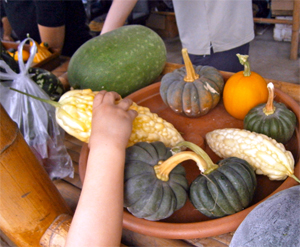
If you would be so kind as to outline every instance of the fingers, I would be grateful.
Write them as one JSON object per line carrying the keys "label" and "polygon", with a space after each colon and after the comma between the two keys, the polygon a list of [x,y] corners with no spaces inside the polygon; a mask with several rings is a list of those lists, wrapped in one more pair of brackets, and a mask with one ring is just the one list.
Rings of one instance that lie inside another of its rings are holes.
{"label": "fingers", "polygon": [[94,102],[94,106],[98,106],[99,104],[106,103],[114,104],[115,102],[116,101],[121,99],[119,98],[121,98],[119,94],[115,92],[108,92],[104,90],[101,91],[100,91],[95,95]]}
{"label": "fingers", "polygon": [[132,105],[133,101],[131,99],[125,98],[126,99],[122,99],[118,104],[119,107],[125,110],[128,110],[131,105]]}
{"label": "fingers", "polygon": [[104,90],[102,90],[97,93],[94,99],[94,106],[96,106],[103,103],[115,104],[117,100],[118,102],[119,100],[118,105],[119,107],[125,110],[128,110],[130,106],[131,106],[133,102],[132,100],[127,98],[123,99],[121,99],[121,96],[117,93],[113,91],[108,92]]}

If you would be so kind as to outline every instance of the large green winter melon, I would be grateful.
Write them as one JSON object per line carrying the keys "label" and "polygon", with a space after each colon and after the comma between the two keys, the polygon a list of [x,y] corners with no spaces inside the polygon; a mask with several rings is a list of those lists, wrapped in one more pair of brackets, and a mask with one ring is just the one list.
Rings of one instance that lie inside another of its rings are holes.
{"label": "large green winter melon", "polygon": [[152,83],[160,74],[165,66],[166,58],[166,48],[162,39],[153,31],[145,26],[137,25],[128,25],[104,34],[93,38],[85,43],[75,52],[70,61],[68,69],[68,79],[70,84],[73,88],[80,89],[90,88],[94,91],[106,90],[118,92],[123,97],[135,91]]}

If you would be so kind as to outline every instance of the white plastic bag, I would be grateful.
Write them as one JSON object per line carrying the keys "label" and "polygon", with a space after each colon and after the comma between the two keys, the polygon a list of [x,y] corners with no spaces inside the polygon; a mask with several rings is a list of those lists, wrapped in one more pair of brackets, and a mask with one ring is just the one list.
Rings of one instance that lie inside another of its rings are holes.
{"label": "white plastic bag", "polygon": [[[14,91],[9,88],[10,87],[44,99],[50,99],[48,95],[33,81],[29,77],[28,70],[37,51],[36,44],[30,37],[21,42],[18,48],[20,74],[15,73],[4,61],[0,60],[0,67],[6,71],[6,73],[0,72],[2,82],[0,84],[0,102],[3,106],[9,115],[17,124],[27,143],[39,159],[42,160],[43,165],[51,179],[60,179],[68,176],[73,177],[74,171],[72,161],[68,153],[64,144],[64,132],[55,121],[55,108],[47,103],[44,103]],[[21,56],[24,44],[30,40],[33,44],[30,50],[30,57],[25,65]]]}

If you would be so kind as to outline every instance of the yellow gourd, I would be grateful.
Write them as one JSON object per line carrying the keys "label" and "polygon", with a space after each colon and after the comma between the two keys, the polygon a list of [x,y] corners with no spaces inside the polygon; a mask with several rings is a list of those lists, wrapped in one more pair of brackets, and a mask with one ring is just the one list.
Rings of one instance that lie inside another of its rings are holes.
{"label": "yellow gourd", "polygon": [[223,93],[223,102],[226,110],[229,114],[238,119],[243,120],[249,110],[261,103],[265,103],[268,98],[268,93],[267,84],[264,78],[257,73],[250,71],[250,65],[248,61],[248,55],[243,55],[237,54],[238,57],[241,64],[244,65],[244,71],[241,71],[234,74],[228,79],[225,85]]}
{"label": "yellow gourd", "polygon": [[[72,90],[65,93],[61,96],[58,102],[38,98],[15,89],[11,89],[21,93],[50,104],[56,107],[56,122],[69,134],[84,142],[88,142],[90,136],[91,130],[92,110],[94,97],[98,92],[90,89],[76,90]],[[149,108],[140,106],[134,103],[129,108],[137,111],[138,115],[133,122],[132,134],[129,140],[128,147],[133,145],[138,142],[150,142],[161,141],[168,147],[172,147],[183,139],[181,135],[172,124],[163,119],[156,114],[151,112]]]}

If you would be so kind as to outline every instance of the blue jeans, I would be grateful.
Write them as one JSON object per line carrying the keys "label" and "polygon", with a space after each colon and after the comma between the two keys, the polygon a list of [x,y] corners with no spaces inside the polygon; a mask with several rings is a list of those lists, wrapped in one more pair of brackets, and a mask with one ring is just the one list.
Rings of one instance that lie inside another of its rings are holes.
{"label": "blue jeans", "polygon": [[212,47],[211,50],[211,54],[209,55],[197,55],[189,54],[190,59],[193,64],[196,65],[208,65],[214,67],[219,70],[231,72],[235,72],[242,71],[244,70],[244,66],[240,64],[238,57],[237,58],[236,54],[239,53],[242,55],[248,55],[249,53],[249,43],[247,43],[239,47],[226,51],[214,53]]}

